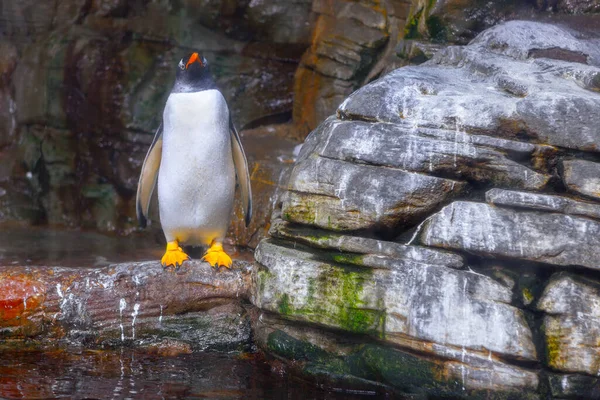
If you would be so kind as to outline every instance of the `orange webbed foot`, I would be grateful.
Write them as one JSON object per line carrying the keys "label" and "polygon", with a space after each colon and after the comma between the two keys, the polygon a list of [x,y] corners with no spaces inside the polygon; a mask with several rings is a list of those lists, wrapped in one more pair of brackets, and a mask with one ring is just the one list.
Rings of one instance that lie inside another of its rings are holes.
{"label": "orange webbed foot", "polygon": [[228,254],[224,251],[221,243],[213,241],[210,247],[205,254],[202,259],[207,262],[214,267],[219,267],[224,266],[229,269],[232,265],[232,260]]}
{"label": "orange webbed foot", "polygon": [[161,263],[165,269],[171,266],[175,266],[175,269],[178,269],[180,265],[182,265],[184,261],[188,260],[189,256],[182,250],[177,241],[173,241],[167,243],[166,251],[161,260]]}

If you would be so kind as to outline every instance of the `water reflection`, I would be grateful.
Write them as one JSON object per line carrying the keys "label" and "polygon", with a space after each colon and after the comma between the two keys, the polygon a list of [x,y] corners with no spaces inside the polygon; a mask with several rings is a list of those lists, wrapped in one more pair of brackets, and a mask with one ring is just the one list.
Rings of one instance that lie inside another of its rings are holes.
{"label": "water reflection", "polygon": [[[164,251],[162,233],[149,232],[135,233],[125,236],[108,235],[90,231],[41,227],[34,227],[17,224],[5,223],[0,225],[0,265],[36,265],[74,267],[102,267],[113,263],[155,260],[160,260]],[[226,243],[226,247],[230,254],[238,259],[251,260],[251,252],[244,251]],[[202,254],[201,248],[193,254],[199,258]]]}
{"label": "water reflection", "polygon": [[86,351],[79,353],[62,351],[48,352],[0,352],[0,397],[8,399],[35,399],[58,398],[88,399],[92,398],[111,399],[143,398],[148,399],[197,398],[232,399],[261,399],[272,398],[303,399],[354,398],[347,393],[339,394],[322,391],[292,377],[272,371],[268,364],[254,357],[244,357],[219,353],[199,353],[182,355],[174,357],[165,357],[126,349],[110,351]]}
{"label": "water reflection", "polygon": [[112,236],[88,231],[61,229],[53,229],[10,224],[1,224],[0,229],[0,265],[42,265],[79,267],[83,266],[92,267],[98,267],[118,262],[160,259],[163,247],[147,236],[133,235],[125,237]]}

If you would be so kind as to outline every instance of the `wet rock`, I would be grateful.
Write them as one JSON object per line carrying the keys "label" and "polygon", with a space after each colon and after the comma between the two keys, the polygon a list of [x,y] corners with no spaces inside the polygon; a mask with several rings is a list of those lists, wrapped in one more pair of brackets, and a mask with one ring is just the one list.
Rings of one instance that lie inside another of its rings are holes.
{"label": "wet rock", "polygon": [[549,374],[548,381],[551,395],[555,398],[575,399],[582,398],[596,399],[600,398],[600,388],[598,378],[585,375],[563,374]]}
{"label": "wet rock", "polygon": [[0,40],[0,149],[12,143],[16,134],[17,123],[16,122],[16,108],[12,92],[10,88],[11,77],[16,65],[18,58],[17,50],[15,46],[6,40]]}
{"label": "wet rock", "polygon": [[26,222],[32,224],[43,222],[45,217],[42,207],[37,203],[35,194],[31,188],[27,178],[20,178],[0,183],[0,221],[17,221]]}
{"label": "wet rock", "polygon": [[[482,33],[470,44],[477,48],[486,49],[495,54],[502,54],[511,58],[523,60],[529,58],[537,51],[555,51],[564,55],[571,54],[573,58],[563,60],[598,66],[600,62],[600,51],[593,44],[579,38],[573,32],[559,26],[541,23],[518,21],[512,21],[497,26]],[[550,53],[546,53],[547,58],[553,58]],[[541,29],[535,34],[531,34],[537,29]]]}
{"label": "wet rock", "polygon": [[[531,332],[525,321],[523,312],[509,305],[513,294],[509,289],[483,275],[447,268],[442,265],[431,265],[407,260],[394,260],[391,270],[352,267],[348,265],[321,261],[318,256],[302,250],[297,250],[264,240],[256,250],[255,257],[262,267],[257,270],[253,278],[254,284],[253,303],[264,310],[278,313],[290,319],[321,324],[325,326],[357,333],[366,333],[413,349],[460,359],[460,348],[469,349],[470,353],[488,356],[488,351],[522,359],[535,360],[537,356],[532,342]],[[461,320],[458,325],[451,322]]]}
{"label": "wet rock", "polygon": [[[466,44],[481,32],[506,21],[523,19],[532,20],[541,20],[548,19],[548,11],[558,14],[575,14],[579,15],[597,13],[600,9],[594,0],[544,0],[522,1],[507,0],[495,1],[477,1],[449,0],[430,2],[423,0],[413,1],[413,6],[405,27],[405,34],[407,38],[414,39],[429,40],[435,43],[445,43]],[[560,19],[561,23],[568,21],[565,17]],[[558,21],[555,14],[553,21]]]}
{"label": "wet rock", "polygon": [[[489,29],[466,47],[450,47],[437,53],[431,61],[422,66],[402,68],[355,92],[340,106],[339,113],[345,118],[380,122],[403,123],[483,134],[509,139],[524,139],[531,142],[587,151],[598,151],[599,138],[593,110],[600,104],[600,95],[549,71],[548,67],[568,65],[575,70],[588,71],[592,67],[599,71],[600,54],[593,43],[575,37],[568,30],[547,24],[518,21],[513,21]],[[587,65],[571,61],[545,59],[531,62],[523,62],[531,57],[531,50],[556,48],[585,56]],[[508,86],[506,82],[501,87],[522,87],[519,91],[489,90],[490,85],[496,87],[500,78],[513,82]],[[529,78],[533,75],[544,76],[544,83]]]}
{"label": "wet rock", "polygon": [[[280,125],[272,125],[241,132],[242,142],[248,159],[253,196],[253,217],[248,227],[246,228],[241,204],[236,204],[234,214],[231,220],[228,236],[233,239],[236,245],[241,246],[255,248],[262,239],[267,236],[273,211],[278,204],[278,198],[285,189],[285,183],[288,179],[292,164],[296,157],[295,150],[297,142],[286,139],[287,131],[292,124],[282,124]],[[239,197],[236,197],[236,202],[239,202]]]}
{"label": "wet rock", "polygon": [[250,27],[258,33],[259,39],[272,41],[276,43],[310,43],[311,30],[313,29],[314,20],[311,0],[303,0],[291,2],[284,0],[265,0],[257,2],[250,2],[246,12]]}
{"label": "wet rock", "polygon": [[75,22],[85,5],[85,0],[77,0],[63,1],[57,4],[45,3],[40,3],[34,0],[25,0],[17,2],[3,2],[0,8],[0,18],[3,22],[2,27],[2,34],[12,39],[19,45],[30,41],[32,37],[45,34],[58,25],[63,25]]}
{"label": "wet rock", "polygon": [[537,305],[538,310],[545,312],[543,328],[545,339],[546,362],[548,366],[555,370],[570,373],[581,373],[597,376],[600,371],[600,351],[597,338],[600,333],[600,284],[595,281],[567,273],[559,273],[553,275]]}
{"label": "wet rock", "polygon": [[535,372],[507,364],[494,357],[486,357],[473,364],[472,355],[463,352],[462,361],[457,361],[428,357],[385,346],[380,343],[367,342],[360,338],[322,330],[312,326],[304,326],[288,323],[284,320],[266,312],[255,312],[252,318],[255,335],[258,345],[285,360],[289,366],[328,385],[332,381],[347,387],[378,393],[383,389],[401,394],[410,393],[423,395],[470,396],[476,398],[488,396],[492,393],[486,391],[503,392],[520,391],[519,398],[535,398],[531,392],[538,386],[538,378]]}
{"label": "wet rock", "polygon": [[[313,151],[320,156],[347,161],[397,168],[408,171],[420,172],[457,179],[464,179],[472,182],[513,186],[534,189],[542,188],[549,179],[548,175],[540,174],[508,158],[502,150],[518,153],[524,157],[531,157],[536,148],[530,145],[499,139],[482,137],[446,130],[422,129],[404,124],[370,123],[359,121],[341,121],[329,118],[319,130],[318,142]],[[489,148],[496,147],[500,150]]]}
{"label": "wet rock", "polygon": [[15,94],[14,99],[17,111],[17,122],[22,124],[41,123],[48,121],[53,121],[53,126],[64,128],[66,124],[66,116],[63,96],[65,84],[63,71],[67,49],[66,45],[55,35],[48,35],[43,40],[26,48],[23,52],[12,77]]}
{"label": "wet rock", "polygon": [[0,267],[1,295],[0,333],[3,339],[18,340],[28,339],[33,344],[49,340],[80,344],[104,344],[120,346],[125,344],[150,343],[154,339],[170,337],[190,344],[194,350],[211,348],[228,350],[242,348],[249,343],[249,327],[245,312],[236,301],[248,296],[250,271],[247,263],[237,261],[232,269],[219,271],[202,262],[188,261],[177,271],[164,271],[159,262],[116,264],[104,268],[90,269],[50,267]]}
{"label": "wet rock", "polygon": [[599,4],[593,0],[536,0],[536,4],[539,8],[544,9],[549,9],[553,11],[566,13],[571,14],[594,13],[600,12],[600,4]]}
{"label": "wet rock", "polygon": [[558,212],[571,215],[577,215],[596,219],[600,219],[600,205],[574,200],[566,197],[528,192],[522,192],[499,189],[492,189],[486,193],[486,199],[488,203],[502,206],[529,209],[544,211]]}
{"label": "wet rock", "polygon": [[600,199],[600,164],[594,162],[582,160],[564,160],[562,163],[562,175],[563,181],[567,188],[573,192],[596,199]]}
{"label": "wet rock", "polygon": [[499,1],[495,2],[475,1],[447,0],[432,2],[420,0],[415,2],[405,28],[406,37],[413,39],[418,38],[428,39],[434,42],[446,42],[463,44],[467,43],[482,31],[505,21],[517,18],[522,15],[532,15],[533,6],[527,2],[511,1]]}
{"label": "wet rock", "polygon": [[[146,336],[168,337],[176,340],[192,351],[205,351],[209,350],[220,351],[238,351],[249,350],[251,345],[250,339],[251,333],[249,321],[245,310],[238,302],[222,300],[214,302],[213,307],[196,313],[188,313],[184,315],[173,315],[162,318],[158,327],[145,326],[141,332]],[[139,322],[143,325],[143,320]]]}
{"label": "wet rock", "polygon": [[[420,64],[432,58],[435,53],[445,47],[439,44],[433,43],[426,41],[410,39],[405,39],[400,41],[399,42],[395,51],[399,57],[405,59],[412,64]],[[393,68],[388,71],[388,73],[392,71],[397,68]]]}
{"label": "wet rock", "polygon": [[[594,394],[594,381],[585,381],[579,389],[568,389],[569,380],[576,387],[577,376],[594,375],[595,345],[588,338],[598,337],[594,323],[566,320],[555,310],[541,310],[549,274],[568,267],[574,275],[600,266],[598,253],[600,226],[597,206],[574,195],[566,195],[559,179],[568,166],[560,167],[560,159],[595,160],[600,138],[593,112],[600,104],[595,82],[600,66],[595,36],[548,24],[515,21],[491,28],[468,45],[443,48],[421,65],[401,68],[357,90],[307,137],[291,174],[280,211],[274,213],[269,240],[261,242],[254,255],[258,263],[253,279],[253,303],[264,311],[261,322],[269,326],[259,345],[313,376],[352,376],[355,382],[374,379],[347,368],[344,360],[350,353],[374,370],[378,383],[391,386],[403,378],[387,379],[387,371],[362,359],[363,352],[356,343],[338,342],[333,332],[358,333],[352,340],[371,336],[383,350],[363,350],[389,365],[421,363],[394,353],[415,352],[437,365],[445,378],[457,376],[471,397],[476,390],[522,390],[515,398],[549,390],[557,396],[576,397],[575,393]],[[572,357],[593,361],[572,361],[576,367],[565,368],[569,346],[579,347]],[[336,80],[351,79],[354,69],[339,70]],[[562,330],[568,333],[558,341],[545,338]],[[466,256],[458,262],[457,254],[430,253],[433,248]],[[337,370],[329,363],[329,355],[337,355]],[[566,384],[555,380],[564,373]],[[411,376],[411,371],[404,370],[398,375]],[[317,338],[310,330],[324,333]]]}
{"label": "wet rock", "polygon": [[600,223],[586,218],[574,217],[567,215],[536,212],[516,211],[494,207],[486,204],[460,201],[451,204],[429,218],[423,229],[420,238],[422,244],[431,246],[464,251],[485,256],[497,256],[528,260],[560,266],[576,265],[593,269],[600,267],[600,255],[596,250],[600,244]]}
{"label": "wet rock", "polygon": [[[411,261],[417,263],[436,265],[444,265],[451,268],[462,269],[465,264],[463,258],[457,254],[419,246],[406,245],[398,243],[355,236],[345,235],[299,225],[294,225],[279,219],[273,219],[269,233],[272,237],[300,243],[320,249],[334,250],[339,253],[332,255],[332,261],[341,261],[356,265],[369,266],[381,265],[381,261],[389,261],[395,259]],[[376,256],[368,258],[359,255]],[[374,260],[379,260],[379,264],[374,264]]]}
{"label": "wet rock", "polygon": [[292,171],[288,190],[283,198],[282,215],[285,220],[308,224],[335,231],[348,231],[364,229],[375,229],[393,231],[399,226],[414,223],[451,198],[461,193],[465,186],[463,182],[429,176],[393,168],[383,168],[313,156],[298,161]]}
{"label": "wet rock", "polygon": [[190,354],[193,352],[191,346],[186,343],[168,338],[157,343],[154,343],[143,349],[150,354],[155,354],[161,357],[174,357],[183,354]]}
{"label": "wet rock", "polygon": [[[293,118],[295,123],[301,131],[306,133],[315,127],[335,110],[347,95],[383,70],[390,56],[393,56],[396,44],[410,5],[403,2],[379,2],[334,0],[336,1],[313,1],[313,9],[317,16],[310,48],[305,52],[295,77],[295,92]],[[378,58],[386,61],[379,63]]]}

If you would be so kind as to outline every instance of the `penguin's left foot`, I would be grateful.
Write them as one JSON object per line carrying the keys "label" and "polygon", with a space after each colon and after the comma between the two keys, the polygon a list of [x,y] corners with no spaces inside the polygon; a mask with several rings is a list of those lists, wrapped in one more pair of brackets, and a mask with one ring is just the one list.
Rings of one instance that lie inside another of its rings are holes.
{"label": "penguin's left foot", "polygon": [[214,267],[219,267],[224,266],[230,268],[232,264],[232,259],[224,251],[221,243],[213,241],[210,247],[205,254],[202,259],[207,262]]}
{"label": "penguin's left foot", "polygon": [[167,242],[166,251],[161,260],[162,264],[165,269],[172,265],[176,268],[177,270],[182,263],[190,258],[186,253],[184,253],[179,245],[178,241]]}

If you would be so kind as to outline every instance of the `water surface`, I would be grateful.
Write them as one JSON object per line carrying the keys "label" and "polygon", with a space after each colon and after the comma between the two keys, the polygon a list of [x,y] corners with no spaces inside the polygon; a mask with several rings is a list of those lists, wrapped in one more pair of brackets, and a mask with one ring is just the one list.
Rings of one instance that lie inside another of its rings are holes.
{"label": "water surface", "polygon": [[65,351],[43,352],[34,351],[0,352],[0,397],[7,399],[37,399],[60,398],[85,399],[123,399],[132,398],[155,399],[195,398],[202,399],[333,399],[375,398],[371,393],[344,393],[341,389],[326,391],[290,375],[286,371],[274,369],[258,357],[218,353],[198,353],[167,357],[129,349],[103,351]]}

